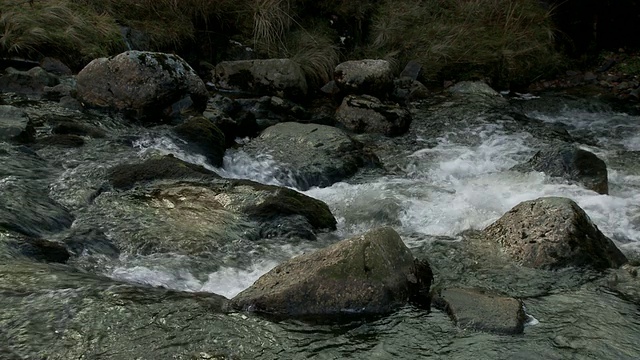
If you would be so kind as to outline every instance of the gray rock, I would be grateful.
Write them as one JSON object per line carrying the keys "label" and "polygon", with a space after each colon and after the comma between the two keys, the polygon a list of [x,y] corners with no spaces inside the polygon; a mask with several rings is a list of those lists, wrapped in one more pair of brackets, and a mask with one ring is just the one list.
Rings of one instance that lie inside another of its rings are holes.
{"label": "gray rock", "polygon": [[188,150],[204,155],[211,164],[215,166],[222,166],[226,143],[225,136],[211,121],[204,117],[199,116],[189,119],[184,123],[173,128],[173,132],[185,142],[179,144]]}
{"label": "gray rock", "polygon": [[336,120],[346,127],[347,129],[356,133],[379,133],[388,136],[396,136],[401,135],[407,131],[411,123],[412,119],[410,112],[406,109],[396,105],[390,105],[384,104],[378,99],[372,96],[366,95],[351,95],[344,98],[343,102],[336,112]]}
{"label": "gray rock", "polygon": [[45,87],[51,87],[57,85],[59,81],[57,77],[49,73],[40,67],[35,67],[27,71],[20,71],[10,67],[5,70],[4,76],[0,76],[0,92],[12,92],[30,95],[41,95],[43,92]]}
{"label": "gray rock", "polygon": [[493,97],[501,97],[501,95],[484,82],[476,81],[463,81],[457,83],[448,89],[451,93],[455,94],[464,95],[479,95]]}
{"label": "gray rock", "polygon": [[401,77],[394,80],[394,89],[392,94],[392,98],[396,101],[403,103],[424,99],[428,98],[429,92],[426,86],[419,81],[418,80],[414,80],[409,77]]}
{"label": "gray rock", "polygon": [[46,71],[53,74],[60,76],[68,76],[72,75],[72,70],[68,66],[58,59],[49,57],[44,57],[40,62],[40,66]]}
{"label": "gray rock", "polygon": [[204,111],[208,97],[208,93],[204,83],[187,63],[177,55],[154,52],[134,51],[128,51],[112,57],[96,59],[89,63],[77,76],[77,90],[79,99],[89,106],[108,108],[126,112],[137,117],[157,121],[157,117],[162,118],[165,111],[170,111],[173,104],[189,96],[193,102],[193,108],[198,111]]}
{"label": "gray rock", "polygon": [[29,143],[35,141],[35,129],[27,114],[22,110],[13,106],[7,105],[0,105],[0,141],[14,141],[22,143]]}
{"label": "gray rock", "polygon": [[441,291],[432,298],[434,306],[448,313],[454,322],[463,329],[470,329],[500,334],[519,334],[523,333],[526,316],[520,300],[477,289],[464,289],[450,288]]}
{"label": "gray rock", "polygon": [[528,162],[518,165],[512,169],[523,172],[536,171],[543,172],[549,176],[562,178],[571,182],[581,184],[588,189],[592,190],[600,194],[608,194],[608,176],[606,164],[594,154],[588,151],[581,149],[574,145],[565,143],[558,143],[537,152]]}
{"label": "gray rock", "polygon": [[33,238],[10,233],[6,232],[0,231],[0,259],[7,261],[15,259],[20,260],[28,260],[41,262],[64,263],[70,258],[70,254],[63,244],[40,238]]}
{"label": "gray rock", "polygon": [[359,60],[347,61],[337,65],[334,71],[334,79],[336,84],[344,94],[368,94],[380,97],[386,97],[393,89],[393,73],[389,62],[385,60],[378,60],[367,59]]}
{"label": "gray rock", "polygon": [[[382,314],[390,312],[427,293],[432,281],[431,268],[424,262],[417,262],[398,234],[392,228],[379,228],[353,238],[341,241],[324,249],[296,257],[278,266],[260,278],[250,287],[232,299],[232,306],[237,309],[259,312],[273,315],[298,317]],[[429,302],[426,298],[420,300]]]}
{"label": "gray rock", "polygon": [[598,270],[620,266],[626,262],[626,258],[613,242],[600,232],[587,215],[575,202],[567,198],[555,197],[543,197],[518,204],[499,219],[484,230],[487,241],[497,242],[508,256],[525,266],[534,268],[555,269],[573,266],[581,266],[592,267]]}
{"label": "gray rock", "polygon": [[204,111],[203,116],[212,122],[217,128],[221,130],[225,137],[226,147],[228,148],[235,145],[235,138],[254,137],[259,133],[259,129],[256,120],[255,116],[252,112],[244,110],[238,102],[229,98],[219,95],[215,95],[208,101],[206,110]]}
{"label": "gray rock", "polygon": [[297,99],[303,98],[307,93],[308,87],[304,73],[298,64],[292,60],[288,59],[266,59],[262,60],[251,60],[225,61],[218,64],[213,72],[213,76],[218,87],[225,90],[244,91],[259,95],[273,95],[286,98]]}
{"label": "gray rock", "polygon": [[263,130],[269,127],[282,122],[290,122],[305,121],[311,118],[311,114],[305,109],[299,105],[291,101],[274,96],[264,96],[260,98],[240,99],[236,101],[240,106],[242,111],[248,113],[252,114],[255,119],[259,130]]}
{"label": "gray rock", "polygon": [[408,78],[412,80],[418,80],[418,78],[422,69],[422,65],[418,62],[414,60],[410,61],[409,61],[401,73],[399,77],[402,78]]}
{"label": "gray rock", "polygon": [[171,157],[163,157],[138,164],[119,165],[110,171],[109,179],[113,186],[124,191],[105,193],[96,198],[88,216],[82,223],[88,228],[104,229],[109,238],[115,239],[117,247],[124,252],[149,254],[170,252],[182,254],[200,254],[218,251],[221,246],[237,241],[274,237],[314,239],[318,231],[335,229],[336,221],[326,204],[291,189],[260,184],[252,181],[223,179],[203,168]]}
{"label": "gray rock", "polygon": [[243,150],[255,157],[268,153],[276,162],[282,165],[282,170],[275,176],[284,182],[289,182],[293,179],[292,185],[304,190],[314,186],[328,186],[355,174],[358,169],[369,164],[377,164],[377,158],[363,150],[363,145],[354,140],[341,130],[330,126],[289,122],[278,124],[268,128],[257,137],[244,146]]}

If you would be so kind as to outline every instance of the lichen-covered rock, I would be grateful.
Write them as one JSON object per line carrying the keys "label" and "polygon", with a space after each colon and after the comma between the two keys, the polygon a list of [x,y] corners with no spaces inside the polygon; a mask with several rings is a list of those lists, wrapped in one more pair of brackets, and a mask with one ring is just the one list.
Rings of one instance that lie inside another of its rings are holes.
{"label": "lichen-covered rock", "polygon": [[172,128],[175,134],[185,142],[180,145],[188,150],[205,156],[210,163],[215,166],[222,166],[225,149],[226,145],[225,136],[211,121],[204,117],[200,116],[189,119],[184,123]]}
{"label": "lichen-covered rock", "polygon": [[85,104],[96,107],[110,108],[125,112],[136,117],[156,121],[164,116],[164,112],[177,102],[187,97],[191,98],[193,110],[204,111],[208,97],[208,93],[204,83],[184,60],[177,55],[154,52],[138,51],[128,51],[110,58],[98,58],[89,63],[77,76],[77,95]]}
{"label": "lichen-covered rock", "polygon": [[277,124],[268,128],[245,146],[243,150],[253,156],[268,154],[278,163],[282,165],[281,171],[276,169],[276,177],[286,183],[293,181],[292,185],[304,190],[314,186],[325,187],[353,175],[360,168],[369,164],[377,164],[377,157],[363,150],[363,145],[350,137],[343,131],[333,127],[315,124],[305,124],[290,122]]}
{"label": "lichen-covered rock", "polygon": [[344,98],[343,102],[336,112],[336,120],[350,130],[357,133],[379,133],[388,136],[396,136],[401,135],[408,130],[412,120],[410,112],[405,108],[395,105],[390,105],[384,104],[378,99],[372,96],[366,95],[351,95]]}
{"label": "lichen-covered rock", "polygon": [[599,230],[591,221],[585,212],[572,200],[559,197],[543,197],[518,204],[499,219],[484,230],[487,241],[497,242],[506,254],[523,265],[529,267],[549,269],[555,269],[573,266],[586,266],[601,270],[612,267],[617,268],[626,262],[626,258],[613,242],[603,234]]}
{"label": "lichen-covered rock", "polygon": [[238,309],[280,316],[304,317],[313,316],[360,315],[389,313],[412,300],[420,302],[428,302],[427,294],[432,280],[432,273],[428,264],[416,260],[397,233],[392,228],[379,228],[353,238],[342,241],[323,249],[296,257],[278,266],[260,278],[250,287],[232,299],[232,306]]}
{"label": "lichen-covered rock", "polygon": [[0,141],[14,141],[20,143],[29,143],[34,141],[36,133],[35,128],[28,116],[23,110],[9,105],[0,105]]}
{"label": "lichen-covered rock", "polygon": [[216,81],[217,86],[222,89],[248,92],[259,95],[273,95],[286,98],[297,99],[303,98],[307,93],[308,87],[304,73],[298,64],[292,60],[288,59],[264,59],[262,60],[250,60],[224,61],[218,64],[213,72],[213,76]]}
{"label": "lichen-covered rock", "polygon": [[334,71],[334,79],[336,84],[344,95],[353,94],[367,94],[382,97],[386,97],[393,89],[393,73],[389,62],[385,60],[380,60],[367,59],[359,60],[347,61],[337,65]]}
{"label": "lichen-covered rock", "polygon": [[517,299],[477,289],[469,289],[447,288],[437,293],[433,298],[434,306],[448,313],[454,322],[463,329],[470,329],[502,334],[519,334],[523,333],[526,317],[522,302]]}
{"label": "lichen-covered rock", "polygon": [[583,186],[600,194],[608,194],[608,174],[605,162],[592,153],[588,151],[581,149],[574,145],[565,143],[555,144],[537,152],[528,162],[515,166],[514,170],[526,172],[531,171],[536,171],[543,172],[549,176],[554,177],[559,177],[574,183],[582,184]]}
{"label": "lichen-covered rock", "polygon": [[1,77],[0,75],[0,92],[12,92],[30,95],[41,95],[43,92],[45,87],[51,87],[57,85],[59,81],[57,77],[49,73],[40,67],[35,67],[27,71],[22,71],[9,67]]}

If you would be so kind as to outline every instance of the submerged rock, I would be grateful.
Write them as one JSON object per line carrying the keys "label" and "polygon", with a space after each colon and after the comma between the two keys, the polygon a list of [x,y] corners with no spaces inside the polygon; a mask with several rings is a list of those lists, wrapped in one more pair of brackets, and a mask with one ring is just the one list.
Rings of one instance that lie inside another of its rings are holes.
{"label": "submerged rock", "polygon": [[97,127],[72,121],[65,119],[61,119],[55,120],[56,119],[48,121],[54,123],[52,129],[52,133],[56,134],[67,135],[71,135],[86,136],[94,138],[102,138],[106,137],[106,132],[103,130]]}
{"label": "submerged rock", "polygon": [[201,111],[205,109],[208,93],[204,83],[187,63],[177,55],[154,52],[138,51],[128,51],[110,58],[98,58],[89,63],[77,76],[77,94],[82,101],[91,106],[109,108],[126,112],[137,117],[152,121],[156,121],[163,116],[163,112],[173,104],[189,96],[195,110]]}
{"label": "submerged rock", "polygon": [[431,270],[427,263],[416,260],[397,233],[392,228],[379,228],[353,238],[342,241],[323,249],[296,257],[278,266],[260,278],[250,287],[232,299],[232,306],[237,309],[287,317],[299,317],[384,314],[396,309],[412,300],[428,304],[428,293],[432,279]]}
{"label": "submerged rock", "polygon": [[559,145],[553,145],[548,148],[538,151],[528,162],[515,166],[514,170],[526,172],[531,171],[539,171],[553,177],[560,177],[569,181],[579,183],[589,189],[601,194],[608,194],[608,177],[607,168],[605,162],[592,153],[567,143],[562,143]]}
{"label": "submerged rock", "polygon": [[12,259],[27,259],[41,262],[64,263],[70,258],[70,254],[63,244],[40,238],[35,238],[10,234],[8,233],[0,232],[0,257],[6,261]]}
{"label": "submerged rock", "polygon": [[506,254],[523,265],[529,267],[549,269],[556,269],[573,266],[586,266],[601,270],[613,267],[618,267],[626,262],[626,258],[613,242],[603,234],[599,230],[591,221],[585,212],[572,200],[559,197],[545,197],[523,202],[512,209],[484,230],[487,241],[498,242]]}
{"label": "submerged rock", "polygon": [[226,145],[225,136],[211,121],[204,117],[201,116],[190,119],[184,123],[173,128],[174,133],[178,135],[185,143],[181,144],[186,149],[205,156],[211,164],[218,167],[222,165]]}
{"label": "submerged rock", "polygon": [[434,306],[448,313],[454,322],[461,328],[477,330],[500,334],[519,334],[523,333],[526,317],[523,306],[520,300],[476,289],[463,289],[451,288],[442,290],[432,298]]}
{"label": "submerged rock", "polygon": [[337,65],[334,71],[334,77],[335,83],[344,95],[353,94],[367,94],[375,96],[386,97],[393,89],[393,73],[389,62],[385,60],[380,60],[367,59],[359,60],[347,61]]}
{"label": "submerged rock", "polygon": [[20,143],[29,143],[35,141],[36,129],[26,113],[22,110],[13,106],[7,105],[0,105],[0,141],[14,141]]}
{"label": "submerged rock", "polygon": [[[220,336],[220,329],[229,329],[230,323],[238,319],[225,319],[220,314],[228,312],[228,299],[212,293],[193,293],[179,292],[162,288],[122,283],[105,277],[86,273],[65,265],[17,261],[2,261],[0,265],[0,329],[0,358],[5,359],[43,359],[63,359],[89,357],[125,358],[130,359],[155,357],[159,359],[172,358],[192,358],[191,355],[206,351],[212,352],[211,339]],[[140,337],[148,339],[140,342]]]}
{"label": "submerged rock", "polygon": [[217,86],[226,90],[245,91],[259,95],[272,95],[294,99],[300,99],[307,95],[308,87],[304,73],[298,64],[292,60],[288,59],[263,59],[259,60],[250,60],[224,61],[218,64],[213,72],[213,76],[216,81]]}
{"label": "submerged rock", "polygon": [[379,133],[389,136],[396,136],[401,135],[408,130],[412,120],[410,112],[406,109],[396,105],[390,105],[384,104],[378,99],[372,96],[366,95],[357,96],[351,95],[344,98],[343,102],[336,112],[336,120],[346,127],[347,129],[356,133]]}
{"label": "submerged rock", "polygon": [[377,159],[374,155],[368,154],[360,143],[351,138],[342,130],[329,126],[314,124],[304,124],[290,122],[278,124],[268,128],[246,145],[242,149],[254,157],[268,154],[278,163],[282,165],[282,169],[275,176],[282,181],[289,184],[293,178],[294,185],[303,191],[315,186],[328,186],[355,174],[358,169],[369,164],[377,164]]}
{"label": "submerged rock", "polygon": [[85,142],[83,138],[79,136],[75,135],[53,134],[55,135],[48,136],[38,139],[36,145],[39,146],[52,146],[66,148],[74,148],[83,146]]}

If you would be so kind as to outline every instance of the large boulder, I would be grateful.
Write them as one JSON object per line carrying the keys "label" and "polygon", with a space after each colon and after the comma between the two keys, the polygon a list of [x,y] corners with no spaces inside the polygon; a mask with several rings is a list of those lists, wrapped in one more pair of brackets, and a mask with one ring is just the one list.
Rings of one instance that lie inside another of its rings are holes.
{"label": "large boulder", "polygon": [[110,170],[108,177],[112,185],[121,191],[105,192],[95,199],[87,215],[78,221],[76,227],[103,229],[106,235],[121,252],[128,253],[155,254],[167,252],[190,255],[210,254],[224,256],[224,247],[266,238],[315,240],[317,232],[336,229],[336,221],[325,203],[288,188],[260,184],[252,181],[223,179],[203,168],[171,157],[150,159],[142,163],[119,165]]}
{"label": "large boulder", "polygon": [[273,95],[281,97],[296,99],[300,99],[306,96],[308,87],[304,73],[299,65],[291,59],[264,59],[262,60],[250,60],[224,61],[218,64],[213,72],[213,76],[218,87],[225,90],[244,91],[259,95]]}
{"label": "large boulder", "polygon": [[268,128],[245,146],[243,150],[253,156],[268,154],[278,163],[282,165],[281,170],[276,172],[276,176],[285,183],[293,180],[293,185],[305,191],[314,186],[325,187],[353,175],[359,168],[369,164],[377,164],[377,158],[363,150],[363,145],[350,137],[343,131],[333,127],[323,125],[288,122],[275,125]]}
{"label": "large boulder", "polygon": [[393,72],[388,61],[382,60],[364,59],[366,60],[359,60],[347,61],[337,65],[334,71],[334,77],[335,83],[344,94],[367,94],[376,96],[385,97],[393,90]]}
{"label": "large boulder", "polygon": [[528,162],[515,166],[514,170],[526,172],[533,171],[543,172],[549,176],[562,178],[570,182],[582,184],[583,186],[600,194],[608,194],[608,177],[607,168],[605,162],[592,153],[567,143],[555,144],[537,152]]}
{"label": "large boulder", "polygon": [[29,143],[35,141],[36,130],[26,113],[22,110],[13,106],[7,105],[0,105],[0,141],[13,141],[21,143]]}
{"label": "large boulder", "polygon": [[478,289],[447,288],[438,292],[433,298],[433,303],[435,307],[447,312],[454,322],[463,329],[470,329],[502,334],[519,334],[523,333],[526,317],[522,302],[517,299]]}
{"label": "large boulder", "polygon": [[351,95],[345,97],[341,105],[337,110],[336,115],[336,120],[350,130],[356,133],[379,133],[388,136],[396,136],[404,134],[409,129],[412,119],[410,112],[405,108],[395,105],[390,105],[384,104],[378,99],[372,96],[366,95]]}
{"label": "large boulder", "polygon": [[427,263],[416,260],[397,233],[392,228],[379,228],[312,253],[299,256],[279,265],[256,281],[253,285],[232,299],[232,306],[238,309],[280,316],[304,317],[381,314],[390,312],[412,300],[428,303],[428,292],[432,279],[432,271]]}
{"label": "large boulder", "polygon": [[55,76],[49,73],[40,67],[35,67],[27,71],[22,71],[9,67],[1,77],[0,75],[0,92],[12,92],[30,95],[41,95],[46,87],[51,87],[56,85],[59,83],[59,79]]}
{"label": "large boulder", "polygon": [[85,104],[97,107],[112,108],[119,111],[123,111],[140,118],[151,119],[155,117],[163,117],[166,112],[170,112],[173,104],[190,97],[193,109],[200,111],[205,110],[208,94],[205,85],[192,68],[183,59],[176,55],[155,52],[137,51],[128,51],[112,57],[96,59],[89,63],[77,76],[77,95]]}
{"label": "large boulder", "polygon": [[559,197],[543,197],[518,204],[499,219],[484,230],[487,241],[497,242],[503,249],[506,254],[523,265],[529,267],[549,269],[555,269],[573,266],[587,266],[600,270],[608,268],[617,268],[626,262],[626,258],[613,242],[603,234],[599,230],[591,221],[585,212],[572,200]]}

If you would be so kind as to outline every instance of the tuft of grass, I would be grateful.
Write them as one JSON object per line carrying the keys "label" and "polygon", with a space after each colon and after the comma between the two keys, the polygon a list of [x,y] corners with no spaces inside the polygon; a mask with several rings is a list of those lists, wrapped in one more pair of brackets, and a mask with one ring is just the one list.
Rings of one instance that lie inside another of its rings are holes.
{"label": "tuft of grass", "polygon": [[373,20],[370,42],[365,51],[368,55],[391,59],[400,66],[415,58],[423,64],[423,73],[428,80],[457,79],[471,78],[479,74],[490,77],[498,86],[507,86],[511,83],[524,83],[558,66],[560,58],[555,49],[554,32],[550,10],[542,8],[537,0],[384,0]]}
{"label": "tuft of grass", "polygon": [[300,65],[307,78],[307,80],[312,87],[316,87],[321,86],[333,78],[333,72],[340,59],[340,54],[338,46],[335,43],[333,34],[323,26],[317,24],[304,29],[296,30],[288,33],[280,52],[280,55],[291,59]]}
{"label": "tuft of grass", "polygon": [[107,55],[112,52],[123,48],[120,32],[115,20],[106,14],[99,14],[65,0],[34,1],[32,6],[23,0],[4,0],[0,16],[0,56],[24,56],[37,57],[43,55],[53,54],[72,63],[80,61],[88,61],[96,57]]}

